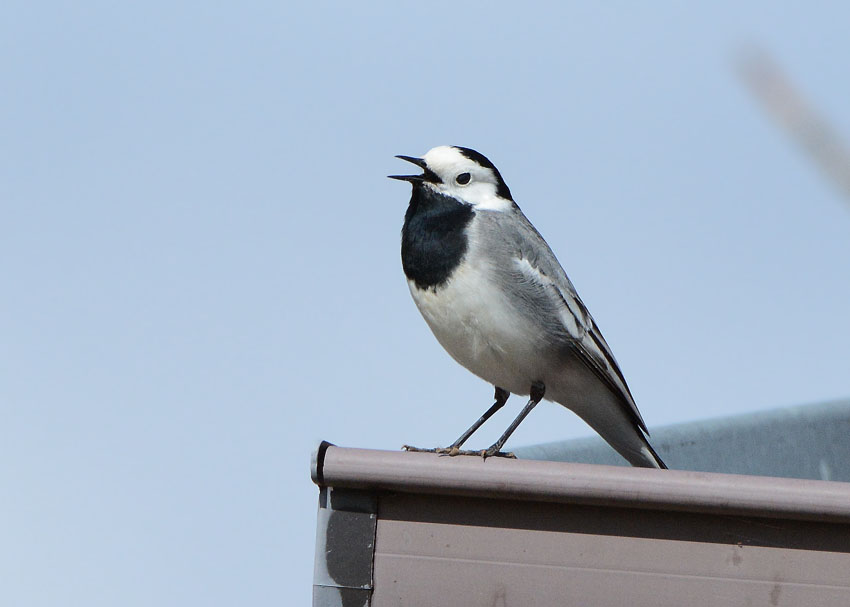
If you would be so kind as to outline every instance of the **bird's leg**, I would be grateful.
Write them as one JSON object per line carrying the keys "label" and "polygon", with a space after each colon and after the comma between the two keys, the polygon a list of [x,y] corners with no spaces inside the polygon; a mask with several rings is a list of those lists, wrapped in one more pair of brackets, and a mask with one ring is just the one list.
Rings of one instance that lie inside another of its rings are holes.
{"label": "bird's leg", "polygon": [[[427,449],[412,447],[404,444],[403,449],[407,451],[424,452],[432,452],[451,455],[466,454],[459,449],[468,438],[476,431],[494,414],[501,408],[502,408],[510,396],[509,392],[497,386],[495,389],[495,402],[485,413],[452,444],[448,447]],[[479,450],[468,454],[480,454]]]}
{"label": "bird's leg", "polygon": [[476,431],[505,404],[511,394],[498,386],[495,389],[495,402],[486,412],[451,445],[443,450],[451,455],[459,453],[459,449],[468,438]]}
{"label": "bird's leg", "polygon": [[[480,452],[484,458],[499,455],[501,455],[501,449],[511,435],[530,412],[543,398],[545,394],[545,385],[541,382],[536,382],[531,385],[529,401],[518,415],[498,440],[489,448]],[[510,457],[513,454],[504,454]]]}

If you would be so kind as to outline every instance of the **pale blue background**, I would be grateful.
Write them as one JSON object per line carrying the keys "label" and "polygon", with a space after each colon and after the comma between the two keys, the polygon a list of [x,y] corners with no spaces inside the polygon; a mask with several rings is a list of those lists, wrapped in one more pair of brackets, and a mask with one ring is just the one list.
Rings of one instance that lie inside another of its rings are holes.
{"label": "pale blue background", "polygon": [[[498,165],[520,205],[552,245],[606,335],[650,427],[849,395],[850,207],[801,150],[764,113],[733,71],[735,52],[744,44],[766,47],[840,132],[850,135],[850,15],[843,4],[716,3],[698,9],[691,3],[468,3],[420,2],[315,7],[313,3],[5,3],[0,20],[0,211],[0,605],[304,605],[310,602],[316,491],[309,479],[309,455],[320,438],[348,446],[396,449],[403,443],[447,444],[490,404],[491,389],[456,365],[433,339],[410,299],[399,263],[399,232],[410,188],[384,176],[407,169],[393,154],[417,155],[440,143],[475,147]],[[586,435],[589,430],[567,411],[550,404],[537,408],[508,446]],[[487,447],[521,407],[516,397],[470,444]]]}

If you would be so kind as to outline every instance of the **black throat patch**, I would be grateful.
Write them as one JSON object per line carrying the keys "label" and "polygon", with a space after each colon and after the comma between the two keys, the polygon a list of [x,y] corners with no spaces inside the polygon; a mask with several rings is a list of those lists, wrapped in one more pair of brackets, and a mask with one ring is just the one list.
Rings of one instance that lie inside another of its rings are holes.
{"label": "black throat patch", "polygon": [[461,202],[451,197],[436,193],[429,187],[414,182],[412,194],[402,230],[402,244],[401,249],[403,269],[408,279],[413,280],[420,289],[437,288],[446,282],[464,258],[468,245],[466,229],[474,214],[472,206]]}

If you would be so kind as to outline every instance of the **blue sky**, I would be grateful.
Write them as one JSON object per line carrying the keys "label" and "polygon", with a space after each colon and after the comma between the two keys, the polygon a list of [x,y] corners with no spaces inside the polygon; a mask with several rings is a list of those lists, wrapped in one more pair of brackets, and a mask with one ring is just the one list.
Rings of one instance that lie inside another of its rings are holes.
{"label": "blue sky", "polygon": [[[0,265],[4,287],[0,305],[0,573],[0,603],[20,605],[295,605],[309,601],[317,491],[309,479],[309,454],[321,438],[346,446],[395,449],[405,442],[427,446],[449,443],[490,404],[491,388],[455,364],[435,342],[411,301],[399,264],[399,231],[410,190],[384,177],[405,169],[393,154],[419,155],[441,143],[474,147],[497,164],[521,207],[554,249],[613,348],[649,427],[848,396],[850,205],[749,94],[734,70],[735,53],[750,43],[766,49],[840,134],[850,137],[847,8],[842,4],[711,3],[462,4],[443,2],[327,5],[274,3],[8,3],[0,21]],[[508,446],[587,435],[589,431],[572,413],[552,404],[537,407]],[[469,444],[487,447],[518,412],[516,397]]]}

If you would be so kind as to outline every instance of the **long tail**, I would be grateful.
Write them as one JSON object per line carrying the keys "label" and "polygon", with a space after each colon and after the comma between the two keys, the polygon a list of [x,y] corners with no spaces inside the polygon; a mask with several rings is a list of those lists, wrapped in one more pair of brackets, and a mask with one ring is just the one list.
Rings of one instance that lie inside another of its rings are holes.
{"label": "long tail", "polygon": [[664,469],[668,469],[668,467],[660,457],[645,437],[643,441],[645,444],[641,451],[644,457],[634,461],[632,458],[627,458],[633,466],[653,468]]}
{"label": "long tail", "polygon": [[618,415],[610,415],[612,409],[599,407],[591,413],[603,412],[603,416],[595,416],[589,415],[583,416],[584,421],[589,425],[615,450],[632,465],[636,467],[667,469],[667,466],[650,444],[647,437],[634,420],[628,420]]}

